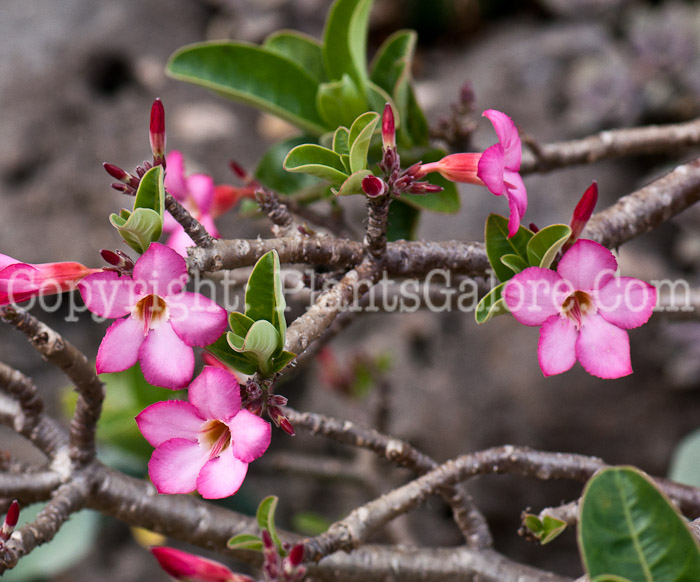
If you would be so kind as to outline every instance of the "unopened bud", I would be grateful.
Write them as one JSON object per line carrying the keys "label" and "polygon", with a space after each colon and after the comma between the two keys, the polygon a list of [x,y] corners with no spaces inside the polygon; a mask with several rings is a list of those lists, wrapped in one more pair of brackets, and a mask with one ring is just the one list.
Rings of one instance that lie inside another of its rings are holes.
{"label": "unopened bud", "polygon": [[165,168],[165,148],[166,144],[165,119],[164,107],[162,101],[157,97],[153,103],[150,116],[149,135],[150,143],[153,155],[154,165],[161,165]]}
{"label": "unopened bud", "polygon": [[4,522],[0,531],[0,540],[7,541],[11,536],[18,521],[19,515],[19,504],[15,499],[11,504],[6,515]]}
{"label": "unopened bud", "polygon": [[385,195],[388,191],[388,186],[382,179],[372,175],[367,175],[362,181],[362,188],[366,195],[373,198]]}
{"label": "unopened bud", "polygon": [[121,251],[113,251],[106,249],[102,249],[100,252],[101,257],[109,264],[120,270],[126,270],[130,271],[133,270],[134,264],[130,257]]}
{"label": "unopened bud", "polygon": [[429,183],[429,182],[420,181],[418,182],[414,182],[404,191],[414,194],[424,194],[441,192],[443,189],[443,187],[438,185]]}
{"label": "unopened bud", "polygon": [[396,148],[395,121],[393,110],[390,104],[386,102],[382,117],[382,141],[384,150]]}
{"label": "unopened bud", "polygon": [[[108,163],[103,163],[103,167],[109,175],[123,183],[135,189],[137,189],[140,183],[140,180],[114,164]],[[111,186],[116,189],[116,184]]]}
{"label": "unopened bud", "polygon": [[269,416],[276,426],[284,431],[291,436],[295,436],[295,432],[290,422],[287,418],[277,406],[272,405],[267,407],[267,412]]}
{"label": "unopened bud", "polygon": [[296,544],[289,552],[288,557],[289,563],[293,566],[297,566],[301,564],[303,560],[304,554],[304,544]]}
{"label": "unopened bud", "polygon": [[572,231],[570,239],[573,244],[585,227],[592,214],[598,199],[598,190],[597,183],[595,180],[587,189],[576,206],[573,213],[570,224]]}

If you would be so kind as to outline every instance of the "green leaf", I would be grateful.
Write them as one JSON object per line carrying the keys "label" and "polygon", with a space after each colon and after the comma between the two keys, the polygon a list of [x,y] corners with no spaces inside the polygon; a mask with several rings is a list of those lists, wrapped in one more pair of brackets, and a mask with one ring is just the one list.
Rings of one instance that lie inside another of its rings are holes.
{"label": "green leaf", "polygon": [[231,312],[229,315],[229,325],[232,331],[238,336],[245,337],[252,326],[255,322],[255,320],[239,312]]}
{"label": "green leaf", "polygon": [[419,210],[412,206],[403,202],[404,196],[399,199],[393,200],[389,208],[389,213],[387,229],[387,240],[391,241],[402,240],[413,240],[420,216]]}
{"label": "green leaf", "polygon": [[700,428],[684,437],[674,450],[669,471],[669,478],[674,481],[695,487],[700,487]]}
{"label": "green leaf", "polygon": [[272,374],[273,362],[273,356],[281,351],[281,345],[279,332],[270,322],[260,319],[253,324],[244,339],[233,332],[227,332],[227,340],[232,349],[237,352],[249,354],[254,356],[257,362],[257,371],[264,376],[268,377]]}
{"label": "green leaf", "polygon": [[560,224],[554,224],[546,227],[535,233],[526,246],[529,265],[545,268],[549,268],[556,257],[557,253],[570,237],[571,229],[568,225]]}
{"label": "green leaf", "polygon": [[113,213],[109,218],[111,223],[119,232],[125,242],[133,249],[142,255],[147,249],[151,242],[157,241],[162,232],[162,217],[154,210],[146,208],[138,208],[125,220],[119,216]]}
{"label": "green leaf", "polygon": [[634,582],[627,578],[619,576],[606,574],[605,575],[597,576],[590,582]]}
{"label": "green leaf", "polygon": [[360,194],[365,195],[361,185],[363,179],[373,173],[369,170],[360,170],[348,176],[336,193],[339,196]]}
{"label": "green leaf", "polygon": [[366,52],[369,14],[372,4],[372,0],[336,0],[330,10],[324,31],[323,52],[324,63],[329,79],[336,80],[341,78],[346,74],[351,77],[362,94],[364,94],[367,80],[366,61]]}
{"label": "green leaf", "polygon": [[280,30],[267,37],[263,43],[264,47],[289,58],[297,63],[319,83],[327,80],[323,61],[322,42],[310,36],[297,31],[289,30]]}
{"label": "green leaf", "polygon": [[252,375],[256,373],[258,369],[257,359],[253,355],[236,352],[232,349],[227,340],[227,331],[215,342],[204,348],[224,364],[246,375]]}
{"label": "green leaf", "polygon": [[164,184],[164,176],[163,167],[159,165],[151,168],[145,173],[141,179],[135,196],[134,209],[141,208],[152,209],[162,217],[164,213],[164,199],[165,195]]}
{"label": "green leaf", "polygon": [[578,539],[585,567],[591,578],[607,575],[623,577],[636,581],[653,582],[696,582],[700,571],[700,547],[690,531],[685,520],[668,500],[645,475],[636,469],[627,467],[611,467],[598,472],[586,485],[580,507]]}
{"label": "green leaf", "polygon": [[370,143],[380,119],[379,113],[374,112],[366,112],[355,119],[350,129],[349,137],[350,149],[350,171],[353,173],[367,168],[367,159]]}
{"label": "green leaf", "polygon": [[245,298],[246,317],[256,321],[266,320],[276,329],[280,337],[280,350],[284,343],[286,332],[286,324],[285,315],[286,303],[282,289],[279,257],[276,251],[272,250],[261,257],[253,268],[246,287]]}
{"label": "green leaf", "polygon": [[216,41],[194,44],[181,48],[172,55],[166,67],[167,73],[174,78],[203,86],[231,99],[248,104],[277,116],[314,135],[320,135],[325,132],[326,128],[316,109],[317,79],[298,63],[276,51],[240,42]]}
{"label": "green leaf", "polygon": [[418,34],[412,30],[401,30],[395,32],[384,41],[377,51],[370,67],[370,79],[390,94],[394,94],[394,88],[406,69],[410,70]]}
{"label": "green leaf", "polygon": [[287,366],[290,362],[296,358],[296,354],[283,350],[280,354],[274,357],[273,364],[271,369],[271,373],[275,374],[279,372]]}
{"label": "green leaf", "polygon": [[497,277],[502,283],[514,276],[515,272],[501,262],[501,257],[505,255],[514,254],[520,257],[527,263],[527,244],[534,234],[522,225],[512,238],[508,238],[508,219],[500,215],[490,214],[487,219],[485,231],[486,253],[492,268]]}
{"label": "green leaf", "polygon": [[320,84],[316,97],[316,107],[327,127],[333,128],[350,124],[358,116],[367,110],[367,98],[348,74],[344,74],[341,79]]}
{"label": "green leaf", "polygon": [[566,522],[548,515],[545,515],[542,520],[537,515],[527,514],[523,522],[525,526],[529,529],[533,536],[537,538],[542,545],[549,543],[561,534],[566,528]]}
{"label": "green leaf", "polygon": [[271,189],[284,194],[291,195],[321,183],[318,178],[309,174],[299,173],[292,173],[285,170],[283,166],[285,158],[294,147],[314,141],[307,136],[296,136],[274,144],[265,153],[259,162],[254,175],[262,184]]}
{"label": "green leaf", "polygon": [[286,157],[283,164],[285,170],[292,172],[301,172],[313,175],[333,183],[342,183],[347,177],[346,171],[339,155],[332,150],[316,144],[303,144],[293,148]]}
{"label": "green leaf", "polygon": [[394,111],[395,125],[397,130],[401,127],[402,119],[401,113],[397,107],[392,96],[381,87],[368,80],[367,89],[368,110],[381,113],[388,102]]}
{"label": "green leaf", "polygon": [[405,115],[405,123],[399,128],[398,135],[399,141],[402,141],[404,135],[409,134],[413,145],[426,146],[429,141],[429,126],[425,114],[419,104],[412,86],[408,90],[407,107],[407,111]]}
{"label": "green leaf", "polygon": [[335,132],[334,131],[332,146],[333,151],[341,155],[349,155],[350,151],[349,131],[346,127],[342,126],[337,128]]}
{"label": "green leaf", "polygon": [[475,311],[475,319],[477,324],[482,324],[488,321],[492,318],[509,312],[502,295],[505,282],[490,290],[479,302]]}
{"label": "green leaf", "polygon": [[519,256],[514,254],[509,254],[501,257],[501,262],[507,267],[511,269],[516,273],[518,273],[526,268],[530,266]]}
{"label": "green leaf", "polygon": [[228,540],[227,545],[228,549],[244,550],[261,551],[263,548],[263,543],[261,537],[251,534],[239,534],[234,536]]}
{"label": "green leaf", "polygon": [[266,497],[261,501],[256,514],[256,519],[259,527],[268,531],[279,551],[282,555],[286,555],[283,549],[282,543],[276,531],[275,514],[278,502],[278,497],[273,495]]}

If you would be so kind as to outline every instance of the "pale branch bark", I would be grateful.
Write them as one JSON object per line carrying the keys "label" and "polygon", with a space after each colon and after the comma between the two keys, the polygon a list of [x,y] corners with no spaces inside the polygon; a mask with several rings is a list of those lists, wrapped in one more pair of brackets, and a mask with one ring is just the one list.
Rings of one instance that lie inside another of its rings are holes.
{"label": "pale branch bark", "polygon": [[198,247],[209,248],[216,239],[210,235],[198,220],[194,218],[188,210],[176,199],[166,191],[165,196],[165,210],[169,212],[174,219],[180,224],[193,241]]}
{"label": "pale branch bark", "polygon": [[18,473],[12,473],[0,472],[0,498],[11,499],[17,499],[21,505],[27,505],[49,499],[53,491],[57,489],[61,484],[62,480],[58,473],[52,471],[40,470],[35,471]]}
{"label": "pale branch bark", "polygon": [[640,189],[619,199],[615,204],[593,215],[582,235],[583,238],[590,238],[609,248],[616,248],[626,241],[650,231],[700,200],[700,158],[680,166]]}
{"label": "pale branch bark", "polygon": [[19,403],[23,416],[24,423],[30,426],[36,424],[43,410],[43,402],[39,395],[38,390],[30,378],[26,376],[19,371],[0,361],[0,387]]}
{"label": "pale branch bark", "polygon": [[16,530],[6,544],[0,559],[0,574],[5,570],[13,567],[21,557],[29,553],[38,546],[51,540],[71,514],[81,509],[88,493],[89,482],[85,474],[76,475],[69,483],[59,486],[54,492],[50,500],[34,521]]}
{"label": "pale branch bark", "polygon": [[25,334],[31,344],[46,360],[63,371],[74,384],[78,397],[70,428],[71,458],[74,463],[79,466],[85,465],[95,458],[95,441],[96,423],[100,416],[104,394],[104,388],[96,373],[94,366],[88,361],[86,356],[52,329],[28,313],[8,305],[0,307],[0,318]]}
{"label": "pale branch bark", "polygon": [[[377,455],[410,470],[419,475],[424,474],[436,468],[439,464],[404,441],[382,434],[375,430],[362,427],[348,421],[343,421],[315,413],[301,413],[293,409],[285,407],[284,411],[293,426],[301,428],[315,435],[320,435],[338,442],[371,450]],[[471,548],[483,548],[492,546],[493,540],[486,520],[473,503],[468,493],[461,488],[446,485],[441,491],[442,496],[452,509],[455,521]]]}
{"label": "pale branch bark", "polygon": [[476,550],[464,547],[446,548],[421,548],[400,546],[394,547],[366,545],[348,554],[340,552],[325,558],[318,563],[307,565],[310,580],[322,582],[383,582],[387,580],[395,580],[403,582],[504,582],[508,581],[527,582],[573,582],[574,579],[515,562],[495,551],[486,549]]}
{"label": "pale branch bark", "polygon": [[281,202],[278,193],[260,188],[255,191],[255,196],[261,210],[269,219],[273,224],[273,234],[277,237],[291,236],[298,227],[288,206]]}
{"label": "pale branch bark", "polygon": [[700,118],[688,122],[673,124],[609,130],[581,139],[540,145],[526,138],[525,142],[531,147],[532,152],[524,152],[520,170],[522,174],[537,172],[545,172],[575,165],[594,163],[599,160],[646,154],[667,154],[689,148],[700,147]]}
{"label": "pale branch bark", "polygon": [[386,233],[387,229],[389,208],[391,202],[391,198],[388,194],[374,198],[368,197],[366,201],[368,212],[367,224],[363,243],[368,252],[376,259],[383,258],[386,251],[387,240]]}
{"label": "pale branch bark", "polygon": [[345,220],[343,214],[343,208],[336,203],[328,214],[318,212],[310,206],[301,203],[291,196],[280,196],[280,200],[287,206],[294,215],[316,226],[321,227],[327,230],[336,237],[354,240],[359,236],[355,231]]}

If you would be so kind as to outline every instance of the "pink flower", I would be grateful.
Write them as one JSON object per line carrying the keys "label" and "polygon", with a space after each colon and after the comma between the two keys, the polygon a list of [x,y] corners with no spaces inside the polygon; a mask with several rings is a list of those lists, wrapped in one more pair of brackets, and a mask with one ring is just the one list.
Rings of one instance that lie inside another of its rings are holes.
{"label": "pink flower", "polygon": [[88,275],[102,271],[100,269],[93,269],[76,262],[67,262],[34,264],[22,263],[6,255],[0,254],[0,305],[23,302],[35,296],[55,294],[76,289],[78,282]]}
{"label": "pink flower", "polygon": [[564,255],[555,271],[537,267],[526,268],[506,283],[503,294],[506,305],[518,322],[531,326],[541,326],[538,353],[539,364],[545,376],[567,372],[578,359],[589,374],[604,378],[618,378],[631,373],[629,338],[625,330],[638,327],[647,322],[656,303],[656,289],[644,281],[627,277],[616,277],[617,262],[610,251],[596,242],[580,238]]}
{"label": "pink flower", "polygon": [[180,582],[255,582],[252,578],[234,573],[223,564],[182,551],[166,547],[153,547],[149,549],[165,572]]}
{"label": "pink flower", "polygon": [[236,492],[244,480],[249,463],[262,455],[270,444],[271,426],[259,417],[241,408],[240,387],[234,375],[220,368],[205,366],[201,374],[190,384],[188,392],[189,402],[173,400],[155,403],[144,410],[136,417],[137,425],[144,436],[155,449],[149,463],[149,475],[159,493],[190,493],[196,489],[203,497],[208,499],[228,497]]}
{"label": "pink flower", "polygon": [[194,355],[192,346],[206,346],[217,340],[227,327],[227,312],[211,300],[197,293],[182,292],[187,280],[187,268],[184,259],[173,250],[159,243],[151,243],[148,249],[135,263],[132,277],[111,271],[106,271],[88,276],[78,284],[83,300],[90,311],[104,318],[119,318],[108,329],[98,349],[96,368],[98,373],[117,372],[127,369],[139,361],[145,378],[149,383],[174,389],[186,386],[194,372]]}
{"label": "pink flower", "polygon": [[465,153],[451,154],[438,161],[421,165],[415,178],[420,178],[431,172],[437,171],[449,181],[467,183],[486,186],[496,196],[505,195],[510,209],[509,238],[516,234],[527,207],[527,193],[519,172],[521,161],[521,143],[517,129],[510,117],[497,110],[489,109],[482,114],[493,123],[499,142],[488,148],[481,154],[475,153]]}

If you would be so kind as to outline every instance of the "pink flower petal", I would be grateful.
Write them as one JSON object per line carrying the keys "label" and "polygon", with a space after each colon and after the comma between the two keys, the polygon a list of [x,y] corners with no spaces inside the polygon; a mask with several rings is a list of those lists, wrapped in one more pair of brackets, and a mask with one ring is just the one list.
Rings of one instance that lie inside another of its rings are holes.
{"label": "pink flower petal", "polygon": [[237,492],[243,482],[247,472],[248,464],[234,457],[230,447],[219,456],[208,461],[201,470],[196,483],[198,492],[206,499],[216,499],[230,496]]}
{"label": "pink flower petal", "polygon": [[520,138],[516,126],[510,117],[499,111],[491,109],[484,111],[482,115],[490,120],[498,137],[499,141],[503,148],[505,159],[505,167],[511,170],[518,171],[520,167],[522,151]]}
{"label": "pink flower petal", "polygon": [[508,196],[508,190],[506,190],[506,193],[510,211],[510,214],[508,222],[508,239],[516,235],[519,229],[522,217],[518,206],[518,202],[515,198]]}
{"label": "pink flower petal", "polygon": [[593,241],[585,239],[579,239],[564,255],[560,261],[557,270],[563,279],[568,280],[576,290],[588,291],[601,288],[613,277],[617,269],[617,262],[612,254],[608,249]]}
{"label": "pink flower petal", "polygon": [[19,263],[21,262],[7,255],[1,254],[0,255],[0,270],[10,265]]}
{"label": "pink flower petal", "polygon": [[608,281],[606,285],[594,292],[594,302],[599,312],[608,322],[625,329],[636,328],[646,323],[651,316],[657,299],[656,289],[651,285],[641,280],[627,277],[617,277]]}
{"label": "pink flower petal", "polygon": [[613,379],[628,375],[632,373],[630,354],[629,338],[626,331],[605,320],[601,315],[595,314],[586,317],[580,331],[578,340],[576,344],[576,355],[586,371],[595,376],[606,379]]}
{"label": "pink flower petal", "polygon": [[176,150],[172,150],[166,156],[166,165],[167,169],[164,181],[165,188],[169,193],[179,201],[182,202],[187,198],[187,187],[184,171],[184,159],[182,153]]}
{"label": "pink flower petal", "polygon": [[519,216],[523,216],[527,209],[527,192],[520,174],[506,169],[504,172],[504,181],[506,184],[506,191],[505,193],[510,203],[514,204],[518,211]]}
{"label": "pink flower petal", "polygon": [[483,181],[486,186],[493,194],[498,196],[502,195],[505,187],[504,182],[504,165],[505,161],[503,148],[500,144],[496,144],[486,149],[481,156],[478,166],[477,176]]}
{"label": "pink flower petal", "polygon": [[529,267],[517,274],[506,283],[503,293],[503,297],[506,305],[517,321],[525,325],[533,326],[542,325],[550,316],[559,315],[561,306],[565,299],[571,290],[556,272],[538,267]]}
{"label": "pink flower petal", "polygon": [[247,410],[242,410],[226,423],[232,435],[233,447],[233,452],[234,456],[243,461],[250,462],[260,457],[267,449],[270,443],[271,437],[271,428],[270,424]]}
{"label": "pink flower petal", "polygon": [[211,176],[204,174],[192,174],[186,178],[188,193],[201,214],[209,214],[214,198],[214,181]]}
{"label": "pink flower petal", "polygon": [[108,328],[98,350],[96,361],[96,370],[98,374],[124,371],[134,365],[137,361],[140,348],[144,340],[143,324],[139,321],[130,317],[125,319],[118,319]]}
{"label": "pink flower petal", "polygon": [[538,359],[541,370],[545,376],[549,376],[565,372],[571,368],[576,361],[576,341],[579,334],[574,323],[568,319],[557,316],[552,316],[541,326],[538,347]]}
{"label": "pink flower petal", "polygon": [[180,292],[187,282],[187,266],[182,256],[172,249],[162,244],[153,242],[137,261],[134,267],[133,276],[135,282],[146,285],[147,293],[153,293],[162,297],[166,297]]}
{"label": "pink flower petal", "polygon": [[220,420],[226,422],[240,411],[241,407],[240,387],[235,376],[225,369],[209,366],[205,366],[202,372],[191,383],[188,392],[189,402],[198,409],[200,415],[207,420]]}
{"label": "pink flower petal", "polygon": [[175,400],[157,402],[149,406],[138,414],[135,419],[139,429],[143,436],[153,447],[157,447],[164,442],[173,438],[180,438],[197,442],[200,430],[206,419],[200,416],[195,406],[188,402]]}
{"label": "pink flower petal", "polygon": [[132,279],[126,276],[119,276],[115,271],[105,271],[89,275],[77,285],[87,309],[103,318],[115,318],[122,317],[130,313],[133,307],[141,297],[139,290]]}
{"label": "pink flower petal", "polygon": [[166,240],[166,245],[177,252],[182,258],[187,258],[187,248],[195,245],[195,244],[179,223],[171,232],[170,237]]}
{"label": "pink flower petal", "polygon": [[162,322],[157,328],[151,329],[142,344],[138,356],[144,377],[151,384],[172,389],[184,388],[191,380],[194,369],[194,354],[192,348],[188,346],[177,336],[169,322]]}
{"label": "pink flower petal", "polygon": [[228,324],[227,312],[213,301],[198,293],[185,292],[169,298],[168,303],[170,322],[178,335],[188,346],[206,346],[216,341],[226,329]]}
{"label": "pink flower petal", "polygon": [[174,494],[190,493],[197,488],[197,478],[203,466],[207,461],[207,451],[199,447],[197,443],[185,439],[175,438],[164,442],[155,449],[148,464],[148,469],[151,480],[159,493]]}
{"label": "pink flower petal", "polygon": [[12,298],[21,294],[38,292],[41,284],[41,279],[39,270],[33,266],[28,264],[15,262],[0,270],[0,292],[6,294]]}

